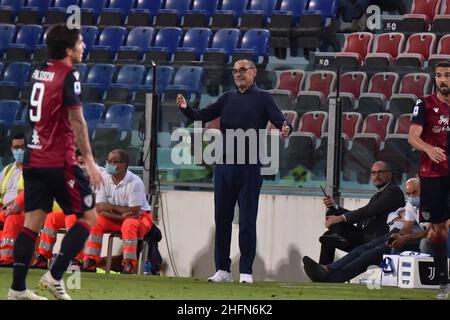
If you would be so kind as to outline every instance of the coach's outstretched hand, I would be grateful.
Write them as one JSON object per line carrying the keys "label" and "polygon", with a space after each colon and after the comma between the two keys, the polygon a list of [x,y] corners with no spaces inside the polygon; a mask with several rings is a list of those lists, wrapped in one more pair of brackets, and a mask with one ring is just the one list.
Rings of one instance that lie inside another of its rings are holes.
{"label": "coach's outstretched hand", "polygon": [[187,103],[185,97],[183,95],[179,94],[178,93],[176,100],[176,102],[180,108],[185,109],[187,107]]}

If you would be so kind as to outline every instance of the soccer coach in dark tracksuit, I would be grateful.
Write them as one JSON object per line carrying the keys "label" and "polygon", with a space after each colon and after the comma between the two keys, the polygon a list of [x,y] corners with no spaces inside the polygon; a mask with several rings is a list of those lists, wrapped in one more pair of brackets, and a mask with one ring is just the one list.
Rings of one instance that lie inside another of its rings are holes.
{"label": "soccer coach in dark tracksuit", "polygon": [[[232,282],[232,277],[230,267],[231,263],[230,254],[232,223],[234,216],[234,208],[237,200],[240,208],[239,227],[239,246],[241,255],[239,267],[241,283],[252,283],[252,267],[256,253],[256,224],[259,196],[262,182],[260,158],[254,165],[249,160],[249,148],[246,144],[245,164],[236,163],[236,153],[232,159],[226,159],[227,155],[224,151],[223,164],[215,164],[214,178],[215,224],[216,228],[215,241],[215,259],[216,273],[207,281],[218,282]],[[247,60],[239,60],[234,65],[232,72],[236,86],[235,90],[226,92],[214,103],[201,110],[195,110],[189,106],[182,95],[177,95],[177,103],[188,118],[208,122],[220,116],[220,130],[225,138],[227,129],[255,130],[258,135],[259,129],[265,129],[269,120],[281,131],[283,136],[287,136],[291,133],[292,129],[279,109],[270,94],[259,89],[254,83],[257,71],[254,62]],[[225,140],[223,146],[228,145]]]}

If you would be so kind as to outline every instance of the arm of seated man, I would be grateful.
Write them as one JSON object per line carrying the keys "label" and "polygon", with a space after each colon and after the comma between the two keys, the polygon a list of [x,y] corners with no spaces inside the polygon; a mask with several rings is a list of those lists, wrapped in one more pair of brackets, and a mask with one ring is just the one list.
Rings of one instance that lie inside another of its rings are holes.
{"label": "arm of seated man", "polygon": [[96,206],[97,210],[104,216],[112,219],[119,220],[123,220],[127,218],[138,218],[141,211],[139,206],[134,206],[132,207],[116,205],[108,203],[100,203],[96,204]]}

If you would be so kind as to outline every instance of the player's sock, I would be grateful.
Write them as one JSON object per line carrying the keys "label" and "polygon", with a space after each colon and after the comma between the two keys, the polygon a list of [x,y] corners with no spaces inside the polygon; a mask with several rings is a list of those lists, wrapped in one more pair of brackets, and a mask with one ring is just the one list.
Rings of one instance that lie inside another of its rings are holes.
{"label": "player's sock", "polygon": [[16,291],[22,291],[26,290],[26,278],[29,267],[31,263],[36,241],[38,234],[23,226],[21,231],[17,237],[14,245],[14,249],[13,253],[14,257],[13,272],[13,280],[11,288]]}
{"label": "player's sock", "polygon": [[446,241],[436,242],[432,242],[432,243],[434,262],[436,268],[436,272],[437,276],[438,276],[439,284],[446,284],[449,282],[448,275],[447,252],[447,241],[445,240]]}
{"label": "player's sock", "polygon": [[82,250],[90,232],[90,228],[88,224],[79,221],[69,229],[61,244],[61,248],[51,269],[50,272],[53,278],[58,281],[62,279],[63,275],[70,263],[78,253]]}

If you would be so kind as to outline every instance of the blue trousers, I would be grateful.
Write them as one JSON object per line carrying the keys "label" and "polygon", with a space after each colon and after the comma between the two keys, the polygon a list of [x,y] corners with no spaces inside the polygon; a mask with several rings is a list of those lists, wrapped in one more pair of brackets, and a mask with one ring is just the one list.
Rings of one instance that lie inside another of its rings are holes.
{"label": "blue trousers", "polygon": [[234,208],[237,200],[240,209],[239,220],[239,246],[241,255],[239,265],[240,273],[252,274],[252,267],[256,253],[256,224],[258,208],[258,202],[262,181],[260,165],[246,165],[218,164],[215,166],[214,179],[215,223],[216,230],[215,237],[215,262],[216,270],[224,270],[230,272],[231,261],[230,256],[230,251],[232,227],[232,223],[234,216]]}

